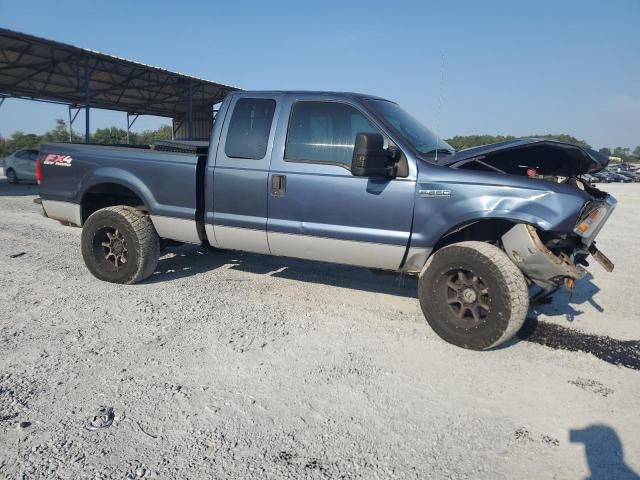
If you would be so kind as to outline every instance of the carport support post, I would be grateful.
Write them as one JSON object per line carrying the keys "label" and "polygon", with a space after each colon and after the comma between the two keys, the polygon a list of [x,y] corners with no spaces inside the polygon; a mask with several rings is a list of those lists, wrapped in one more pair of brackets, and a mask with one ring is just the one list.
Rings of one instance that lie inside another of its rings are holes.
{"label": "carport support post", "polygon": [[91,73],[89,67],[89,59],[90,58],[86,57],[85,62],[85,124],[85,143],[90,143],[90,75]]}
{"label": "carport support post", "polygon": [[68,123],[69,137],[69,142],[71,143],[73,140],[73,135],[72,124],[73,122],[71,110],[72,108],[70,105],[68,108],[69,125]]}
{"label": "carport support post", "polygon": [[188,140],[192,140],[192,88],[191,83],[189,83],[187,93],[187,122]]}
{"label": "carport support post", "polygon": [[[80,111],[81,107],[74,106],[69,104],[68,108],[69,114],[69,142],[73,142],[73,124],[75,121]],[[75,113],[71,114],[73,109],[75,109]]]}
{"label": "carport support post", "polygon": [[[127,112],[127,144],[130,144],[130,130],[133,125],[138,118],[140,114],[131,113]],[[134,117],[132,121],[130,121],[130,117]]]}

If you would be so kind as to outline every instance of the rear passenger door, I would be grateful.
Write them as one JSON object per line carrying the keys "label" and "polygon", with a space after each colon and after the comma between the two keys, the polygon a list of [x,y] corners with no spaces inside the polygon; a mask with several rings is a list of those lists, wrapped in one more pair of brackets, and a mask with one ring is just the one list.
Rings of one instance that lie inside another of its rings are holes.
{"label": "rear passenger door", "polygon": [[287,97],[282,112],[291,111],[290,116],[279,120],[277,142],[272,155],[269,191],[268,241],[272,254],[386,269],[397,269],[402,263],[411,231],[415,185],[415,177],[408,173],[394,179],[358,177],[352,175],[350,170],[356,134],[361,133],[383,133],[372,118],[356,104],[345,99],[325,100]]}
{"label": "rear passenger door", "polygon": [[236,95],[231,102],[221,134],[214,167],[213,188],[213,226],[214,240],[217,247],[262,253],[269,253],[266,230],[269,165],[281,94],[252,94],[248,96]]}

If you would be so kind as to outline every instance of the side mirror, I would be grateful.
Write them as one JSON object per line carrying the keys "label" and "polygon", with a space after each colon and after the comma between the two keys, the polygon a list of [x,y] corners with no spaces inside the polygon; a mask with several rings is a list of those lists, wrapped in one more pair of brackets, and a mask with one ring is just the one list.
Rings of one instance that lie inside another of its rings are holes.
{"label": "side mirror", "polygon": [[396,155],[384,149],[384,139],[382,135],[378,133],[358,133],[356,137],[351,166],[351,171],[354,176],[380,177],[393,178],[396,176]]}

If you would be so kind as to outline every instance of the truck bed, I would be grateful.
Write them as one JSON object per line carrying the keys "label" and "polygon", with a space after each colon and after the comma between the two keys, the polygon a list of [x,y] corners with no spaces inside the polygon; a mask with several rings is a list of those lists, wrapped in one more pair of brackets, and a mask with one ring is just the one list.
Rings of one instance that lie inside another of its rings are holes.
{"label": "truck bed", "polygon": [[81,225],[92,211],[91,195],[95,193],[136,196],[148,211],[159,231],[169,228],[178,230],[186,226],[183,222],[189,222],[189,227],[182,235],[186,241],[195,241],[196,222],[202,220],[202,210],[204,203],[201,180],[204,170],[208,149],[205,142],[162,142],[155,148],[147,146],[124,146],[60,143],[42,144],[40,151],[43,181],[40,188],[44,209],[50,217],[57,218],[59,209],[65,210],[64,217],[69,218],[69,209],[74,209],[74,223]]}

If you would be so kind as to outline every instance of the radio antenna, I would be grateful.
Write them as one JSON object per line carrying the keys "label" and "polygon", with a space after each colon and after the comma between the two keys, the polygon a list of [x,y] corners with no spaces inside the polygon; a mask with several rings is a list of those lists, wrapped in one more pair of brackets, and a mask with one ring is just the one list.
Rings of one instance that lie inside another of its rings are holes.
{"label": "radio antenna", "polygon": [[437,102],[436,109],[436,150],[435,161],[437,165],[438,160],[439,148],[439,142],[440,138],[438,133],[440,128],[440,120],[442,108],[443,93],[445,77],[445,57],[444,53],[441,54],[440,77],[440,82]]}

